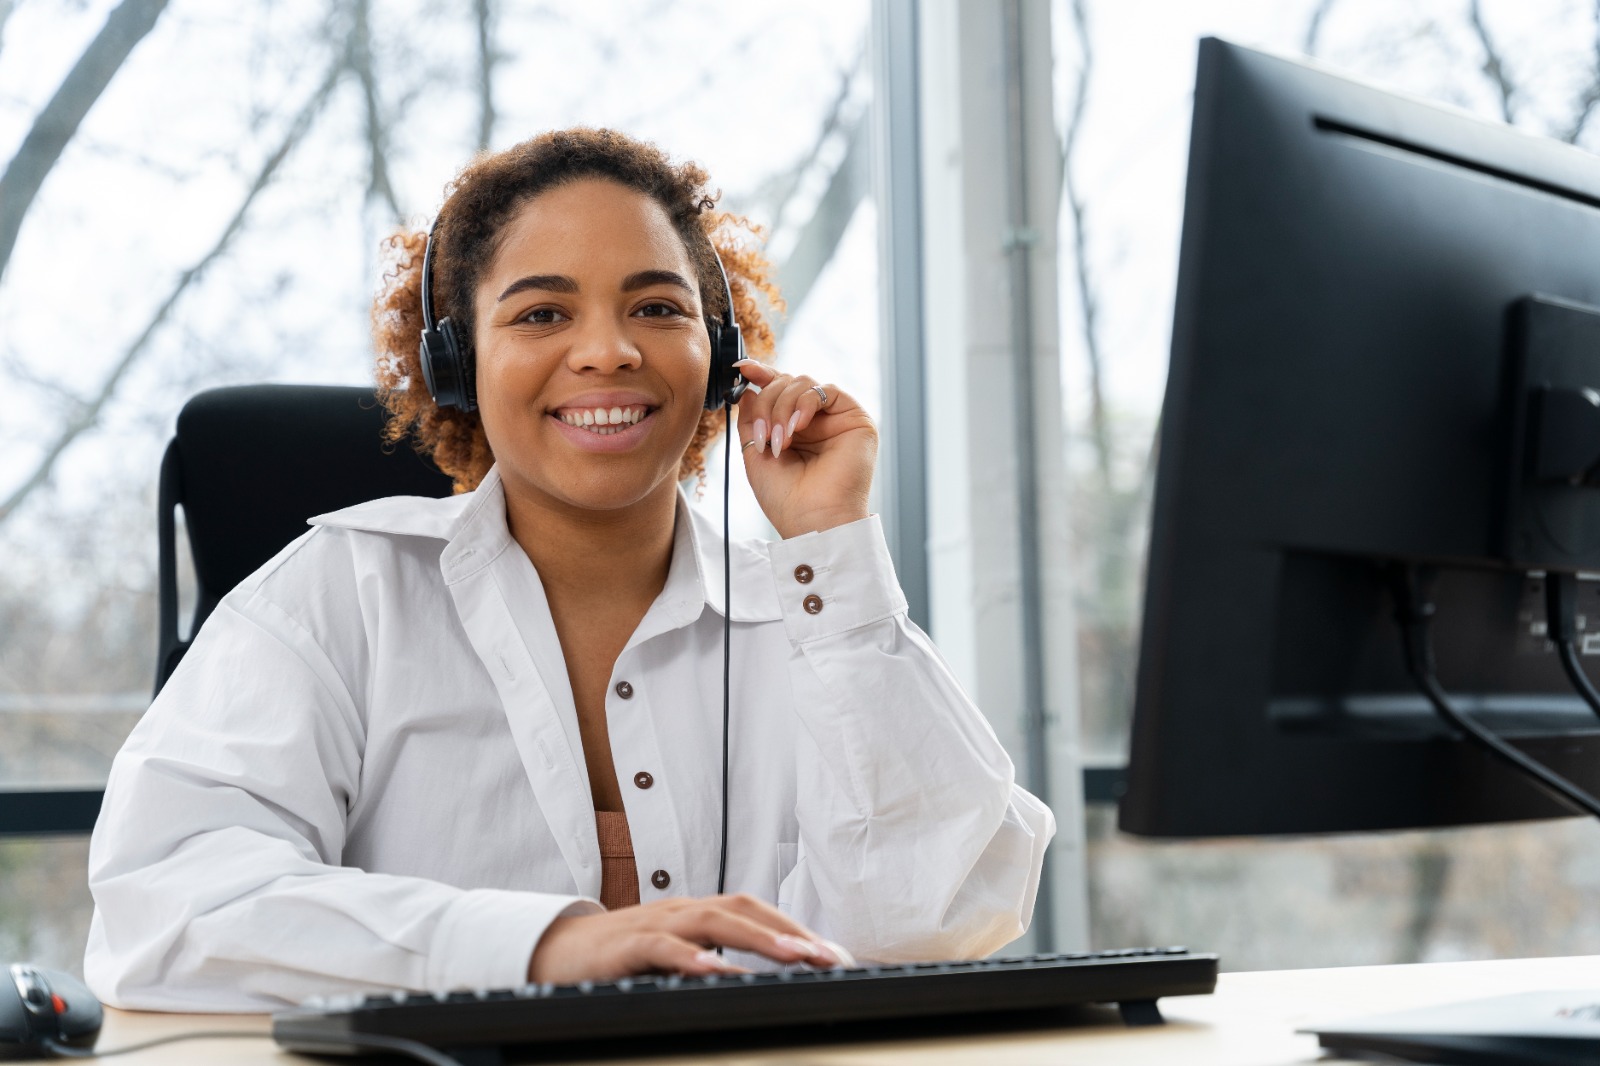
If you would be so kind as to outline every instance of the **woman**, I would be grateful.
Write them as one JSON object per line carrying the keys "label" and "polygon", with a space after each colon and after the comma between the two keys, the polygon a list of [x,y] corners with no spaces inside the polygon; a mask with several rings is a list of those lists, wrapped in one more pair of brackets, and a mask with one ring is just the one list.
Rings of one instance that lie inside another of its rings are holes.
{"label": "woman", "polygon": [[418,363],[424,236],[407,236],[375,314],[380,386],[394,415],[392,435],[414,434],[464,492],[448,500],[384,499],[329,515],[224,599],[117,759],[91,850],[90,879],[97,906],[84,970],[95,993],[112,1005],[158,1009],[263,1010],[333,991],[496,987],[663,971],[702,974],[748,966],[967,957],[991,952],[1026,930],[1053,818],[1014,782],[1011,762],[906,611],[876,519],[866,511],[877,436],[868,416],[843,391],[748,360],[736,427],[754,494],[782,540],[732,546],[728,892],[717,895],[721,813],[723,551],[719,533],[687,507],[678,482],[699,470],[723,416],[705,409],[713,321],[726,305],[713,237],[721,239],[739,325],[759,355],[772,349],[754,291],[774,295],[759,257],[726,240],[737,221],[713,212],[704,172],[611,131],[552,132],[473,164],[456,180],[433,233],[431,310],[461,338],[475,410],[437,405]]}

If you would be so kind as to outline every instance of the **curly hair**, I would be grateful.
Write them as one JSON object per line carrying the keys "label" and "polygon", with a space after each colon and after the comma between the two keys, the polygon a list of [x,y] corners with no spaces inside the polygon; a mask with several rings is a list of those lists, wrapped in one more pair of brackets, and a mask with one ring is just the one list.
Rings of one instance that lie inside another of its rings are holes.
{"label": "curly hair", "polygon": [[[649,196],[664,208],[690,256],[708,315],[721,316],[726,304],[716,257],[726,269],[748,357],[770,362],[776,341],[764,308],[783,309],[769,264],[754,240],[760,232],[745,218],[716,210],[717,196],[708,192],[706,171],[690,161],[675,165],[659,147],[607,129],[574,128],[543,133],[502,152],[479,156],[449,184],[434,233],[432,293],[436,318],[452,318],[470,364],[474,325],[473,294],[498,249],[506,225],[527,201],[550,189],[588,178],[608,179]],[[457,493],[477,487],[495,460],[477,412],[436,406],[424,382],[420,360],[422,262],[428,234],[403,230],[383,242],[388,262],[373,310],[377,392],[390,414],[384,437],[392,445],[411,435],[417,448],[454,480]],[[680,461],[679,478],[704,477],[705,449],[723,427],[720,413],[706,411]]]}

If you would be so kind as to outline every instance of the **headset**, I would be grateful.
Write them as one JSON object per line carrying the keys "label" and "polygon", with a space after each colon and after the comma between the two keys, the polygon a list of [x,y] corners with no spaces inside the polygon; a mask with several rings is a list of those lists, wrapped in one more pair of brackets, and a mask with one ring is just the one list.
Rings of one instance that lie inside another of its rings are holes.
{"label": "headset", "polygon": [[[423,379],[438,408],[477,411],[474,370],[470,353],[449,316],[436,320],[432,294],[432,259],[439,218],[429,232],[423,258],[421,292],[423,326],[419,350]],[[706,316],[705,321],[713,352],[704,405],[706,410],[715,411],[736,403],[748,384],[734,364],[745,357],[744,341],[734,314],[730,281],[714,245],[711,249],[727,299],[721,317]]]}
{"label": "headset", "polygon": [[[723,716],[721,754],[721,837],[717,891],[720,896],[726,889],[729,812],[729,747],[731,647],[731,563],[729,533],[729,472],[731,468],[731,405],[736,404],[748,385],[735,364],[746,356],[743,337],[734,315],[731,283],[714,245],[710,246],[725,292],[725,306],[720,318],[704,317],[713,352],[703,408],[710,411],[723,410],[725,455],[723,500],[724,608]],[[464,347],[449,316],[435,320],[432,297],[432,254],[440,218],[436,217],[426,242],[422,268],[421,297],[423,324],[419,352],[424,382],[438,407],[477,411],[475,380],[469,351]]]}

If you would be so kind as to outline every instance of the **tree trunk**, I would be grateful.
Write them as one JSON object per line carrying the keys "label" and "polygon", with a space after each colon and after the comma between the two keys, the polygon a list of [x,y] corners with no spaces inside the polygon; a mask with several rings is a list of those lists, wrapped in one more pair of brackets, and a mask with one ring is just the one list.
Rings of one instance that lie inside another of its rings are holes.
{"label": "tree trunk", "polygon": [[85,117],[135,47],[153,27],[168,0],[124,0],[107,19],[39,115],[0,180],[0,278],[4,273],[24,218],[42,184]]}

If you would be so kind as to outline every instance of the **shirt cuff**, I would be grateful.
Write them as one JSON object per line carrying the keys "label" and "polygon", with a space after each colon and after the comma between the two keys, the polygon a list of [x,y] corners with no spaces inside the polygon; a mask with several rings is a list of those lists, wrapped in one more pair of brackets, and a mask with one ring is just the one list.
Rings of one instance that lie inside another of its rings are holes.
{"label": "shirt cuff", "polygon": [[468,890],[447,908],[432,939],[427,966],[427,990],[436,992],[469,989],[517,988],[528,983],[527,972],[535,946],[550,924],[559,917],[602,912],[604,908],[586,897],[486,889]]}
{"label": "shirt cuff", "polygon": [[771,543],[769,553],[785,628],[789,639],[797,645],[840,634],[905,612],[907,603],[899,584],[877,514],[865,519]]}

